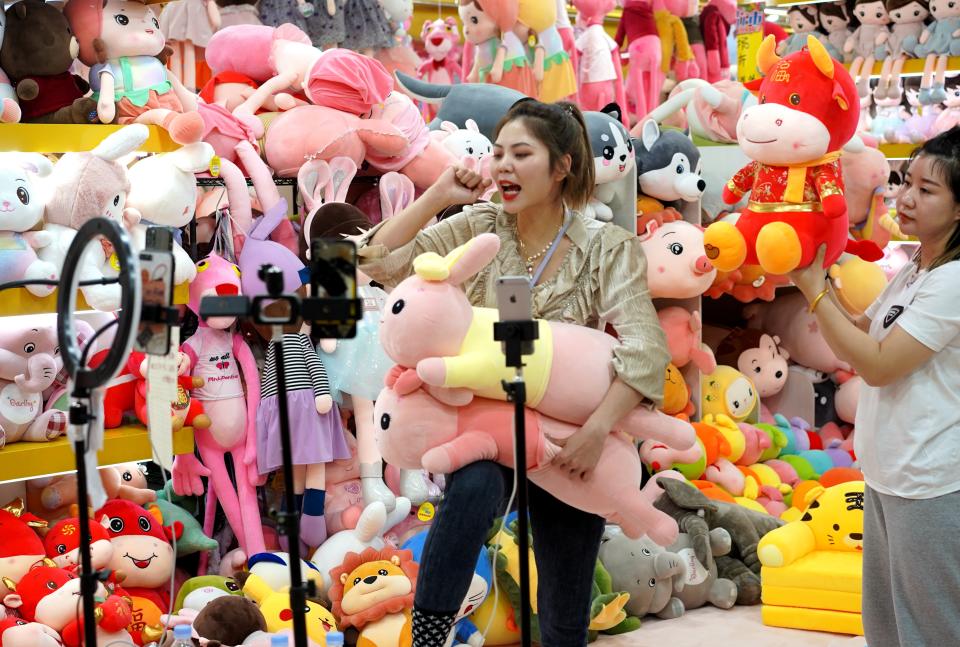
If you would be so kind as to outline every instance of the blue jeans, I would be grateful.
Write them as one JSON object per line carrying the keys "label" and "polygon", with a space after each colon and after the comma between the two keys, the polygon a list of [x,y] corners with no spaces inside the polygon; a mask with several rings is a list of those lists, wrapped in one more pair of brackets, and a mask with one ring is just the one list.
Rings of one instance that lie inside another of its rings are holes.
{"label": "blue jeans", "polygon": [[[568,506],[531,483],[529,487],[529,511],[538,576],[538,606],[541,643],[548,647],[582,647],[587,644],[592,582],[604,525],[602,518]],[[420,565],[415,601],[415,607],[429,612],[456,614],[472,579],[478,554],[495,518],[502,515],[512,487],[512,471],[491,461],[481,461],[465,466],[448,477],[444,497],[426,540]]]}

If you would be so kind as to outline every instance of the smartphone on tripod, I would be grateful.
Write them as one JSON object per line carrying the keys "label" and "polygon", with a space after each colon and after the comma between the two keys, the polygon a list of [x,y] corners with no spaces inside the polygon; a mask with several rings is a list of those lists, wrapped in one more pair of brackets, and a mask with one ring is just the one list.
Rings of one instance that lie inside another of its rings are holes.
{"label": "smartphone on tripod", "polygon": [[316,238],[311,243],[311,294],[315,297],[330,299],[329,305],[323,307],[312,318],[312,337],[317,338],[350,339],[356,337],[356,325],[362,313],[357,306],[357,249],[353,241]]}
{"label": "smartphone on tripod", "polygon": [[170,324],[151,320],[156,317],[163,317],[171,306],[173,299],[174,258],[172,251],[173,238],[171,230],[161,227],[149,227],[146,232],[145,250],[139,254],[142,299],[141,316],[135,340],[135,350],[152,355],[166,355],[170,352],[171,336]]}
{"label": "smartphone on tripod", "polygon": [[[527,277],[519,276],[505,276],[497,279],[496,290],[499,318],[500,322],[517,321],[532,321],[532,302],[530,281]],[[522,347],[522,354],[527,355],[534,354],[534,341],[524,341]],[[505,342],[500,343],[505,353]]]}

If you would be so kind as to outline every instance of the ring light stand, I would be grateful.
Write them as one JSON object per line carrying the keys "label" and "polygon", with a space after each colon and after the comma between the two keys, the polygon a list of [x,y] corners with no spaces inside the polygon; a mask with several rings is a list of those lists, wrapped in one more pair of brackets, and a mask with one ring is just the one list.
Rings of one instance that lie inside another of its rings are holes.
{"label": "ring light stand", "polygon": [[[117,373],[131,352],[134,328],[140,319],[141,302],[140,293],[139,259],[133,250],[129,236],[116,222],[103,218],[94,218],[83,225],[77,233],[67,252],[58,289],[57,304],[57,335],[64,367],[73,385],[69,415],[68,435],[74,446],[78,488],[78,500],[82,506],[79,516],[81,579],[81,591],[83,610],[84,644],[90,647],[97,646],[96,633],[95,596],[98,578],[92,567],[90,548],[90,519],[84,508],[87,504],[88,496],[86,453],[90,423],[98,414],[90,409],[94,390],[107,384]],[[118,314],[116,335],[107,356],[97,368],[91,369],[83,365],[83,350],[79,345],[73,320],[78,286],[77,268],[85,248],[99,236],[103,236],[112,244],[119,262],[119,282],[121,289],[121,308]]]}

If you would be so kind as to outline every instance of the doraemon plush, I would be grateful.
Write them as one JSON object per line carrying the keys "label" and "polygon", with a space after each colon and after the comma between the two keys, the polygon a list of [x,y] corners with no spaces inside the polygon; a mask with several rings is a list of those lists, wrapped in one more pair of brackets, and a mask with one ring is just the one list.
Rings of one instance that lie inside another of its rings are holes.
{"label": "doraemon plush", "polygon": [[[443,644],[446,647],[453,645],[467,645],[476,644],[469,642],[472,637],[481,638],[481,630],[470,620],[470,616],[486,599],[492,588],[492,575],[491,558],[486,548],[482,548],[478,557],[473,578],[459,610],[456,615],[454,629]],[[412,551],[414,561],[420,563],[428,531],[424,531],[412,537],[403,544],[402,549]]]}
{"label": "doraemon plush", "polygon": [[635,212],[635,163],[633,145],[628,132],[621,122],[621,109],[614,102],[604,107],[602,111],[588,111],[583,113],[595,165],[596,185],[592,199],[586,208],[584,215],[621,226],[636,233]]}
{"label": "doraemon plush", "polygon": [[[0,283],[29,279],[43,279],[56,280],[58,276],[57,268],[51,263],[39,259],[35,250],[48,246],[54,238],[48,232],[31,230],[43,219],[46,200],[45,192],[36,179],[49,176],[53,168],[51,162],[39,153],[0,153]],[[53,292],[55,286],[33,285],[26,288],[36,296],[47,296]]]}
{"label": "doraemon plush", "polygon": [[698,202],[707,184],[700,176],[700,152],[688,136],[678,131],[668,130],[662,132],[654,119],[647,119],[641,126],[639,139],[633,140],[636,159],[638,193],[654,201],[642,200],[637,212],[662,209],[663,205],[680,201],[694,203]]}

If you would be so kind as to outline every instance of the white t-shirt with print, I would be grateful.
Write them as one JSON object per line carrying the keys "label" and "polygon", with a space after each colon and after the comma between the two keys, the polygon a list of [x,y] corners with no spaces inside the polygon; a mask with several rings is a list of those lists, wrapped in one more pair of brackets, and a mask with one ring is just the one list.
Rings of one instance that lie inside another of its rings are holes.
{"label": "white t-shirt with print", "polygon": [[856,419],[855,451],[867,484],[880,493],[914,499],[932,498],[960,490],[960,262],[954,261],[929,272],[919,270],[913,262],[905,265],[865,314],[871,319],[870,336],[880,342],[897,326],[936,353],[928,361],[913,372],[886,386],[872,387],[864,384],[861,390]]}

